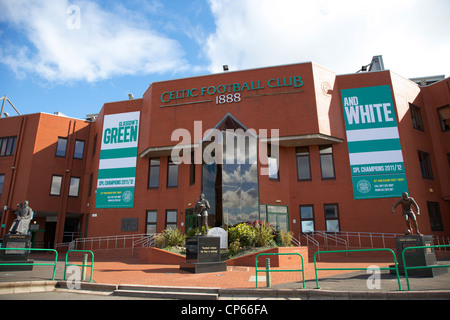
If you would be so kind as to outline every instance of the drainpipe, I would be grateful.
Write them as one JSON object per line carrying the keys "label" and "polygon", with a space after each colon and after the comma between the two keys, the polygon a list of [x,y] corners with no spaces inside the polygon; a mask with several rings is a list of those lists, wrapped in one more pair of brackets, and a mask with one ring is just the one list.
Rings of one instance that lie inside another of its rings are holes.
{"label": "drainpipe", "polygon": [[57,223],[55,235],[55,239],[54,244],[62,243],[65,225],[66,213],[67,215],[68,198],[70,182],[70,174],[72,168],[73,156],[72,150],[73,150],[75,136],[76,122],[71,120],[70,119],[68,130],[68,141],[66,154],[66,158],[65,173],[63,179],[63,183],[61,187],[61,196],[59,209],[57,219]]}

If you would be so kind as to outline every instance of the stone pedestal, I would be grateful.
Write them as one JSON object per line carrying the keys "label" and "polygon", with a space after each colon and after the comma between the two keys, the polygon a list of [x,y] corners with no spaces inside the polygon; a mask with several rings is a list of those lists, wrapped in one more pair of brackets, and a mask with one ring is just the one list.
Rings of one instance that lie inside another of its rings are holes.
{"label": "stone pedestal", "polygon": [[0,271],[31,271],[33,267],[34,260],[28,258],[29,256],[29,251],[25,250],[13,250],[20,248],[20,249],[27,248],[31,248],[31,235],[22,235],[8,234],[4,235],[2,243],[2,248],[11,248],[11,250],[0,250],[0,263],[8,263],[12,264],[16,263],[25,264],[27,265],[13,266],[4,266],[0,265]]}
{"label": "stone pedestal", "polygon": [[203,273],[222,272],[227,271],[227,266],[226,262],[221,262],[220,249],[220,237],[202,236],[195,236],[186,239],[186,262],[180,264],[180,269],[186,271],[194,273]]}
{"label": "stone pedestal", "polygon": [[[420,236],[416,235],[412,235],[396,238],[396,244],[397,256],[399,267],[399,273],[404,275],[404,268],[402,258],[402,253],[404,249],[408,247],[427,246],[433,246],[433,241],[432,236],[424,235]],[[405,251],[405,262],[407,267],[420,266],[432,266],[437,264],[434,248],[426,248],[424,249],[413,249]],[[447,268],[428,268],[424,269],[414,269],[408,270],[408,276],[415,277],[433,277],[448,272]]]}

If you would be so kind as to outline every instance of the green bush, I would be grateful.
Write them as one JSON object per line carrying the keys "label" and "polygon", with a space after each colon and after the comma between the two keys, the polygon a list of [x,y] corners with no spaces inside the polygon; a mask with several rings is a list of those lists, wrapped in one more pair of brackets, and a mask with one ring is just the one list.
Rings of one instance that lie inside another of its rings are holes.
{"label": "green bush", "polygon": [[293,233],[292,232],[288,232],[283,230],[281,230],[279,234],[280,240],[283,247],[287,247],[291,246],[291,242],[293,237]]}
{"label": "green bush", "polygon": [[228,250],[229,248],[229,257],[232,257],[237,254],[241,247],[239,240],[236,240],[231,243],[230,244]]}
{"label": "green bush", "polygon": [[255,237],[256,233],[254,228],[248,224],[242,223],[234,227],[229,228],[228,231],[228,240],[230,244],[232,244],[237,241],[240,243],[240,246],[245,247],[250,247],[254,246],[255,242]]}
{"label": "green bush", "polygon": [[273,230],[269,224],[265,223],[261,224],[256,224],[254,228],[255,232],[255,246],[258,247],[271,246],[275,245],[274,235],[273,234]]}
{"label": "green bush", "polygon": [[161,248],[165,247],[184,246],[185,244],[185,240],[186,236],[181,233],[177,228],[173,229],[169,228],[164,230],[164,231],[160,236],[156,238],[157,244],[157,246]]}

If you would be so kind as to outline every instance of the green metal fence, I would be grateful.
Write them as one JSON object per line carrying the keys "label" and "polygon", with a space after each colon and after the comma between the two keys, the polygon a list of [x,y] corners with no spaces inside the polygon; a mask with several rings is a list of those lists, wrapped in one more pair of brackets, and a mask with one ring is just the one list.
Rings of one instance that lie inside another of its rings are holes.
{"label": "green metal fence", "polygon": [[396,255],[393,250],[386,248],[382,248],[378,249],[366,249],[348,250],[326,251],[319,251],[314,254],[314,263],[316,282],[316,289],[320,289],[318,279],[318,275],[317,271],[334,270],[339,270],[360,271],[367,270],[367,268],[317,268],[316,257],[317,254],[336,253],[342,253],[363,252],[384,251],[388,251],[392,253],[394,260],[394,267],[390,267],[378,268],[381,270],[395,270],[397,278],[398,283],[399,291],[402,291],[400,280],[397,260]]}
{"label": "green metal fence", "polygon": [[[255,261],[255,268],[256,278],[255,276],[256,284],[256,288],[258,288],[258,272],[265,272],[269,274],[271,272],[300,272],[302,273],[302,277],[303,289],[305,289],[305,280],[304,267],[304,263],[303,256],[299,253],[261,253],[256,256]],[[285,256],[288,255],[293,255],[300,256],[302,268],[300,269],[263,269],[259,269],[258,271],[258,257],[261,256]]]}
{"label": "green metal fence", "polygon": [[[64,280],[66,280],[66,270],[67,266],[72,266],[89,267],[91,271],[90,274],[90,282],[93,282],[93,278],[94,260],[94,254],[92,251],[88,250],[69,250],[66,254],[64,270]],[[90,253],[92,258],[91,259],[91,264],[72,264],[68,263],[68,257],[70,252],[86,253]]]}
{"label": "green metal fence", "polygon": [[[55,254],[55,259],[53,263],[39,263],[33,262],[33,266],[53,266],[52,281],[56,280],[55,279],[56,268],[58,257],[58,253],[56,250],[52,249],[46,249],[26,248],[0,248],[0,250],[4,250],[25,251],[36,251],[44,252],[42,251],[49,252],[54,252]],[[29,263],[0,263],[0,265],[5,266],[28,266],[31,264]]]}
{"label": "green metal fence", "polygon": [[426,249],[439,248],[450,248],[450,245],[437,245],[433,246],[425,246],[407,247],[403,249],[402,254],[402,258],[405,275],[408,291],[411,291],[410,286],[408,274],[408,270],[417,269],[438,268],[445,268],[450,267],[450,265],[442,265],[422,266],[414,266],[408,267],[406,266],[405,253],[408,250]]}

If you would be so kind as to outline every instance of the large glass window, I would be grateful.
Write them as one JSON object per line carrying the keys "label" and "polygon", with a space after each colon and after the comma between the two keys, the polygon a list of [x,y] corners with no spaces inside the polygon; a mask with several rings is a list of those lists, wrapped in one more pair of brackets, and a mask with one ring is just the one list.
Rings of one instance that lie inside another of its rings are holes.
{"label": "large glass window", "polygon": [[52,177],[52,181],[51,186],[50,195],[57,196],[59,196],[61,193],[62,180],[63,178],[62,176],[54,175]]}
{"label": "large glass window", "polygon": [[339,215],[338,204],[325,204],[324,207],[326,226],[326,231],[329,232],[340,232]]}
{"label": "large glass window", "polygon": [[299,181],[306,180],[311,180],[310,160],[310,156],[309,147],[298,147],[296,148],[297,168],[297,177]]}
{"label": "large glass window", "polygon": [[148,187],[149,189],[154,188],[158,188],[159,186],[159,182],[160,164],[160,160],[159,158],[157,159],[150,159],[149,166],[149,178]]}
{"label": "large glass window", "polygon": [[301,205],[300,208],[301,225],[301,229],[303,233],[313,232],[315,230],[314,223],[314,209],[313,205]]}
{"label": "large glass window", "polygon": [[165,228],[168,229],[176,229],[177,227],[177,211],[175,210],[166,210],[166,221]]}
{"label": "large glass window", "polygon": [[157,211],[155,210],[149,210],[151,211],[147,211],[146,234],[156,234],[157,232]]}
{"label": "large glass window", "polygon": [[326,145],[328,146],[319,146],[321,169],[322,179],[334,179],[335,177],[334,163],[333,156],[333,149],[331,145]]}
{"label": "large glass window", "polygon": [[59,137],[58,139],[56,152],[56,156],[59,157],[65,157],[66,155],[67,145],[68,139],[66,138]]}
{"label": "large glass window", "polygon": [[171,188],[172,187],[178,187],[178,171],[179,167],[178,164],[174,163],[171,157],[170,157],[168,162],[167,181],[167,187]]}
{"label": "large glass window", "polygon": [[227,116],[218,124],[217,129],[212,136],[204,140],[202,144],[203,160],[202,171],[201,192],[205,194],[205,198],[209,201],[211,208],[208,212],[210,226],[222,227],[235,225],[242,222],[259,220],[258,167],[258,140],[256,136],[242,127],[240,123],[231,116]]}

